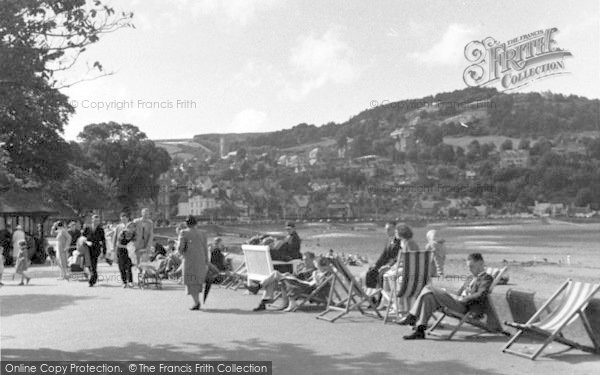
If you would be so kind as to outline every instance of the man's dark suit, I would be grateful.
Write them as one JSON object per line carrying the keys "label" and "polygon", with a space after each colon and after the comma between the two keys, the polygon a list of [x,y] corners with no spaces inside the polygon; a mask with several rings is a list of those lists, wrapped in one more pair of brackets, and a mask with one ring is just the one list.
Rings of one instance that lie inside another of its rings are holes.
{"label": "man's dark suit", "polygon": [[272,260],[289,261],[295,259],[302,259],[302,254],[300,253],[300,249],[301,241],[296,231],[292,231],[279,245],[270,251]]}
{"label": "man's dark suit", "polygon": [[97,273],[97,265],[98,257],[102,254],[106,255],[106,243],[105,234],[103,229],[99,224],[95,230],[90,226],[86,226],[83,232],[83,236],[87,238],[87,240],[93,244],[90,247],[90,255],[91,263],[90,267],[91,275],[89,283],[92,287],[97,281],[98,276]]}
{"label": "man's dark suit", "polygon": [[[468,311],[481,312],[485,310],[487,303],[487,297],[493,278],[488,274],[482,271],[473,281],[473,277],[468,279],[454,296],[444,290],[435,287],[427,286],[420,293],[410,311],[410,314],[417,317],[417,326],[426,326],[430,318],[435,311],[442,307],[447,307],[454,311],[465,313]],[[461,300],[457,300],[460,295],[464,296]]]}

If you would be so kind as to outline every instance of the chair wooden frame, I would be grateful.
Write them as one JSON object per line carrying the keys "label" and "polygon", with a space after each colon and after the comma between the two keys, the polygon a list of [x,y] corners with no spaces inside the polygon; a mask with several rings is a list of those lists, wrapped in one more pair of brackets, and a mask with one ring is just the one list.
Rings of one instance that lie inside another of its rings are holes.
{"label": "chair wooden frame", "polygon": [[503,329],[503,328],[491,298],[491,294],[494,288],[498,283],[507,269],[507,267],[502,268],[487,268],[486,272],[491,275],[494,279],[489,289],[487,297],[486,296],[487,302],[486,310],[483,312],[486,316],[486,322],[484,322],[473,313],[468,311],[464,314],[447,308],[442,308],[442,315],[438,318],[434,324],[427,332],[430,335],[440,337],[444,337],[441,335],[433,332],[439,327],[442,321],[446,317],[451,317],[460,321],[458,323],[454,328],[449,335],[445,337],[447,340],[451,340],[452,338],[465,323],[490,333],[499,333],[507,336],[510,334]]}
{"label": "chair wooden frame", "polygon": [[[320,293],[322,289],[326,288],[327,286],[332,287],[332,282],[335,276],[333,272],[327,275],[326,275],[324,279],[319,283],[311,293],[303,294],[296,297],[296,300],[300,300],[292,311],[296,311],[300,307],[301,307],[310,302],[315,302],[325,304],[328,302],[328,298],[318,300],[316,297],[318,293]],[[330,291],[327,294],[329,295]]]}
{"label": "chair wooden frame", "polygon": [[[433,251],[407,251],[399,253],[395,264],[396,270],[391,283],[392,284],[391,295],[387,298],[388,302],[384,322],[385,325],[388,321],[394,299],[396,307],[396,319],[398,319],[400,311],[399,305],[400,299],[403,303],[405,313],[410,309],[410,304],[414,301],[421,291],[430,281],[430,265],[433,255]],[[399,292],[398,289],[399,268],[400,260],[403,260],[403,266],[402,279]]]}
{"label": "chair wooden frame", "polygon": [[[316,318],[322,320],[328,321],[332,323],[346,315],[353,310],[358,310],[361,314],[379,318],[383,318],[379,312],[371,299],[372,294],[367,293],[353,275],[347,268],[338,256],[332,259],[332,265],[334,269],[333,278],[327,304],[326,310],[319,314]],[[346,297],[343,297],[337,292],[336,287],[340,288]],[[371,310],[374,314],[367,314],[367,310]],[[335,314],[331,317],[327,315]]]}
{"label": "chair wooden frame", "polygon": [[[595,284],[578,282],[568,279],[538,310],[525,324],[510,322],[504,323],[518,330],[503,348],[503,352],[534,360],[538,357],[547,346],[554,341],[584,351],[600,355],[600,338],[595,334],[585,313],[585,309],[589,302],[600,289],[600,284]],[[575,320],[577,316],[581,319],[584,327],[595,347],[585,346],[565,338],[562,334],[562,329]],[[530,355],[510,348],[525,331],[527,331],[546,338],[536,351]],[[540,314],[551,307],[552,302],[556,300],[564,290],[564,295],[562,300],[556,308],[550,309],[550,313],[542,319]]]}

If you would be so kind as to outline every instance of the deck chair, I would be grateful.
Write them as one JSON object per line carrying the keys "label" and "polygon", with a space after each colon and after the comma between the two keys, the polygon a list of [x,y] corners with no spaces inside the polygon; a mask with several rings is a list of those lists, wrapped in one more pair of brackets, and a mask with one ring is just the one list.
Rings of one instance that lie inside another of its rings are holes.
{"label": "deck chair", "polygon": [[[389,295],[384,324],[387,324],[394,299],[396,302],[396,320],[399,316],[400,309],[399,302],[403,301],[404,312],[408,311],[411,304],[421,291],[430,281],[430,265],[432,258],[432,251],[408,251],[399,253],[396,264],[396,273],[392,281],[391,297]],[[402,277],[400,285],[398,285],[399,271],[398,264],[403,264]],[[404,262],[400,263],[401,259]]]}
{"label": "deck chair", "polygon": [[273,261],[271,258],[269,246],[263,245],[242,245],[242,249],[244,254],[245,267],[246,271],[246,279],[247,283],[254,281],[260,283],[266,279],[275,270],[274,265],[291,265],[295,273],[302,261],[298,260],[293,260],[289,262],[277,261]]}
{"label": "deck chair", "polygon": [[242,285],[246,282],[246,269],[245,262],[242,262],[238,267],[229,274],[221,284],[221,286],[227,289],[231,289],[236,290]]}
{"label": "deck chair", "polygon": [[490,333],[497,333],[509,335],[503,328],[491,298],[491,294],[495,286],[499,283],[508,267],[503,268],[487,268],[486,272],[494,278],[489,290],[487,297],[487,302],[482,315],[477,315],[473,312],[460,313],[445,307],[442,311],[442,315],[438,318],[434,324],[427,332],[429,335],[438,336],[442,336],[434,332],[440,325],[443,319],[448,316],[459,320],[459,322],[445,339],[450,340],[465,323]]}
{"label": "deck chair", "polygon": [[[588,303],[600,289],[600,284],[577,282],[568,279],[534,315],[524,324],[505,322],[505,324],[518,329],[505,346],[503,352],[520,356],[534,360],[551,342],[556,341],[565,345],[591,353],[600,354],[600,338],[594,332],[585,312]],[[567,339],[562,334],[562,329],[577,319],[577,314],[580,317],[594,347],[588,347]],[[524,332],[532,333],[545,337],[544,341],[532,355],[519,351],[509,349]],[[564,290],[563,298],[554,308],[552,304]],[[548,308],[552,311],[542,319],[541,313]]]}
{"label": "deck chair", "polygon": [[[333,323],[353,310],[357,310],[364,315],[368,315],[382,319],[382,317],[372,299],[373,295],[380,292],[377,289],[370,292],[365,291],[361,285],[347,268],[339,257],[336,257],[331,260],[334,271],[327,303],[326,309],[315,318],[328,321]],[[374,314],[367,314],[367,310],[371,310]]]}
{"label": "deck chair", "polygon": [[292,311],[296,311],[298,308],[303,306],[308,303],[313,303],[322,304],[326,305],[328,301],[328,297],[332,286],[332,282],[335,276],[334,276],[333,272],[324,277],[321,283],[318,284],[313,291],[309,293],[296,295],[295,298],[298,302],[296,306]]}

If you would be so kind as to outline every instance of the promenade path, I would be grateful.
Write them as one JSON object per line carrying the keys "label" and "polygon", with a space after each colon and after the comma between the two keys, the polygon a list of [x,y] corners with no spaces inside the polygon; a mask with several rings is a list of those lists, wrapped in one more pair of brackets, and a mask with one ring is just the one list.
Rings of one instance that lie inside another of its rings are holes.
{"label": "promenade path", "polygon": [[[217,359],[230,360],[273,361],[273,374],[490,374],[600,374],[600,357],[577,351],[570,351],[532,361],[502,353],[501,348],[507,339],[501,336],[480,336],[452,341],[434,339],[406,342],[400,336],[410,333],[410,328],[384,324],[380,321],[354,314],[333,324],[315,319],[316,310],[288,313],[271,311],[251,312],[261,297],[215,287],[201,312],[188,311],[191,301],[181,286],[166,280],[163,290],[122,289],[118,280],[116,267],[102,264],[98,269],[103,278],[95,288],[89,288],[85,282],[56,280],[56,272],[45,266],[29,268],[36,277],[29,286],[16,286],[17,280],[11,281],[12,268],[6,269],[0,293],[0,347],[2,360],[204,360]],[[565,348],[554,344],[549,351],[560,352]]]}

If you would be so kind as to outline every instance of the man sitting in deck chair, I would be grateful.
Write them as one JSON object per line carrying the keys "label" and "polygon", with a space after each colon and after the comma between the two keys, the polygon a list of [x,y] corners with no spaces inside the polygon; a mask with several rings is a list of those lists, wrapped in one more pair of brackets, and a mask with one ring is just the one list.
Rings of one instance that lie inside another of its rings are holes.
{"label": "man sitting in deck chair", "polygon": [[301,241],[295,229],[295,224],[291,222],[286,222],[286,230],[288,233],[284,240],[278,243],[270,250],[271,258],[273,260],[278,260],[288,262],[294,259],[303,259],[300,251]]}
{"label": "man sitting in deck chair", "polygon": [[322,287],[314,297],[319,298],[325,302],[329,293],[329,288],[323,285],[331,274],[332,271],[329,259],[324,257],[320,257],[317,262],[317,269],[306,279],[302,279],[292,276],[284,276],[281,282],[282,286],[282,299],[287,307],[284,311],[289,312],[293,312],[299,307],[295,299],[304,297],[308,301],[315,290],[320,287]]}
{"label": "man sitting in deck chair", "polygon": [[[266,305],[273,302],[275,293],[279,288],[279,284],[284,276],[292,276],[288,273],[283,274],[280,272],[275,270],[259,284],[253,284],[247,287],[251,293],[256,294],[262,287],[264,291],[260,304],[252,311],[262,311],[266,309]],[[316,269],[315,264],[315,254],[311,252],[306,252],[303,257],[303,263],[299,269],[295,276],[301,280],[310,277]],[[284,305],[281,309],[285,309]]]}
{"label": "man sitting in deck chair", "polygon": [[465,282],[459,290],[458,295],[451,294],[442,289],[430,286],[423,288],[412,307],[408,315],[398,322],[398,324],[405,325],[416,325],[416,329],[414,333],[402,337],[406,340],[424,339],[427,324],[434,312],[443,307],[447,307],[458,312],[465,313],[468,311],[483,311],[487,302],[486,298],[493,281],[493,278],[486,271],[481,253],[471,253],[467,259],[467,265],[473,277]]}

